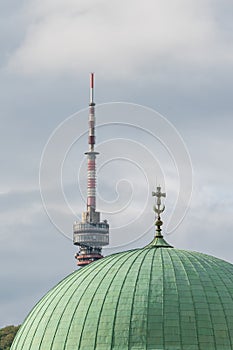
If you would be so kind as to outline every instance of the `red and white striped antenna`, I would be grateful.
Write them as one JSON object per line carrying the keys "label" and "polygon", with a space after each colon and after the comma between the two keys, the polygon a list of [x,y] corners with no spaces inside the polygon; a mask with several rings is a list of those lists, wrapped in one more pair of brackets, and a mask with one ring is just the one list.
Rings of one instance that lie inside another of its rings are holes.
{"label": "red and white striped antenna", "polygon": [[90,219],[92,222],[93,212],[96,208],[96,156],[99,152],[95,152],[95,114],[94,91],[94,73],[90,73],[90,92],[89,115],[89,130],[88,139],[89,147],[89,151],[85,153],[87,156],[87,161],[88,165],[87,174],[88,181],[87,186],[87,210],[90,214]]}
{"label": "red and white striped antenna", "polygon": [[95,151],[95,113],[94,90],[94,73],[90,73],[90,100],[89,107],[88,130],[88,138],[89,150],[85,154],[87,157],[87,211],[82,213],[82,222],[74,222],[74,244],[80,246],[80,251],[75,255],[78,261],[77,266],[84,266],[103,257],[102,254],[102,247],[109,244],[109,227],[107,220],[101,221],[100,218],[100,212],[96,211],[96,157],[99,153]]}
{"label": "red and white striped antenna", "polygon": [[90,104],[94,103],[94,73],[90,73]]}

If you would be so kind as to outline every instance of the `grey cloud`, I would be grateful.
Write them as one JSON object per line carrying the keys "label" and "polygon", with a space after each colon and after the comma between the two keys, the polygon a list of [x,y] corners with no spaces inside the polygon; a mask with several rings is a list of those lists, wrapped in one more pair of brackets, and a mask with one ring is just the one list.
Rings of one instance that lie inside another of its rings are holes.
{"label": "grey cloud", "polygon": [[[35,10],[28,12],[32,22],[36,20],[38,15],[40,16],[35,25],[29,26],[25,39],[9,60],[9,69],[15,68],[27,73],[55,72],[85,70],[92,63],[95,69],[109,72],[107,76],[118,77],[117,70],[121,70],[122,78],[132,75],[136,70],[140,71],[142,66],[147,65],[152,59],[161,62],[169,57],[169,61],[183,66],[188,64],[208,67],[211,62],[218,62],[222,64],[227,61],[231,62],[232,54],[232,47],[225,47],[219,32],[215,17],[208,2],[191,1],[188,6],[185,2],[176,1],[172,3],[163,1],[155,3],[151,1],[147,7],[134,3],[134,15],[131,16],[131,5],[124,4],[124,9],[113,3],[111,7],[105,2],[83,3],[77,4],[71,3],[70,10],[63,11],[65,2],[61,1],[56,9],[52,8],[50,2],[35,6]],[[85,6],[85,15],[80,18],[79,8]],[[216,55],[217,51],[221,51],[221,55]],[[95,56],[95,60],[92,59],[92,52]],[[107,50],[110,45],[112,50]],[[117,69],[112,69],[113,65]],[[85,33],[84,37],[81,33]]]}

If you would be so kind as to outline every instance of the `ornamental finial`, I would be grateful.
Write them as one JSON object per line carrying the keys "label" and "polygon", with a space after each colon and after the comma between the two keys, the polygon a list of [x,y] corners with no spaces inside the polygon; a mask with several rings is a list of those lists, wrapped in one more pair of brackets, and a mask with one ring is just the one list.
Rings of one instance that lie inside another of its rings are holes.
{"label": "ornamental finial", "polygon": [[156,237],[163,237],[161,233],[161,231],[162,231],[160,227],[164,224],[163,223],[160,218],[160,214],[165,210],[165,205],[162,205],[161,207],[161,197],[166,197],[166,193],[162,193],[161,191],[161,187],[159,186],[158,185],[156,192],[152,192],[152,196],[158,197],[156,203],[153,208],[153,209],[157,215],[157,218],[155,224],[157,226],[156,231]]}

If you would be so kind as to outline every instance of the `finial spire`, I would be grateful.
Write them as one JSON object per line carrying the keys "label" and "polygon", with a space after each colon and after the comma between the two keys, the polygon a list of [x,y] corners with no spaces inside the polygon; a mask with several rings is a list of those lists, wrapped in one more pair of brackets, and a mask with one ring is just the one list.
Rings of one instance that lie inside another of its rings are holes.
{"label": "finial spire", "polygon": [[159,185],[156,192],[152,192],[152,196],[158,197],[156,203],[153,208],[154,211],[157,215],[157,219],[155,223],[156,227],[157,225],[156,232],[156,237],[163,237],[161,233],[161,227],[163,224],[163,222],[161,220],[160,215],[165,209],[165,205],[161,206],[161,197],[166,197],[166,193],[162,193],[161,191],[161,187]]}
{"label": "finial spire", "polygon": [[157,198],[157,203],[156,201],[157,209],[155,205],[154,207],[154,211],[158,214],[159,217],[160,213],[162,213],[165,209],[165,205],[163,205],[162,209],[160,208],[161,204],[161,197],[166,197],[166,193],[162,193],[161,191],[161,187],[159,185],[157,188],[157,192],[152,192],[152,196],[158,197]]}
{"label": "finial spire", "polygon": [[158,186],[156,188],[156,192],[152,192],[152,196],[158,197],[157,198],[156,202],[153,208],[154,212],[157,214],[155,223],[156,227],[156,234],[153,240],[150,244],[145,247],[147,248],[173,248],[172,246],[165,241],[161,232],[162,231],[161,227],[163,224],[160,215],[165,209],[165,205],[161,203],[161,199],[162,197],[166,198],[166,193],[161,192],[161,188],[162,187]]}

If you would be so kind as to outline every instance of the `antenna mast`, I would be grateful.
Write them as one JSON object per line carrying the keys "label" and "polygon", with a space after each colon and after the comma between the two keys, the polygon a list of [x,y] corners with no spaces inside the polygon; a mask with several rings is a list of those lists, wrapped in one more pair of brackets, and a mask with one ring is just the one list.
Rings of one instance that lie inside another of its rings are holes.
{"label": "antenna mast", "polygon": [[106,220],[100,222],[100,212],[96,211],[96,157],[99,153],[95,151],[95,114],[94,91],[94,73],[90,73],[90,92],[89,115],[89,127],[88,138],[89,150],[85,154],[87,157],[87,211],[82,213],[82,222],[75,221],[73,227],[73,243],[80,247],[79,251],[75,256],[78,266],[84,266],[103,257],[102,252],[102,247],[109,244],[109,225]]}

